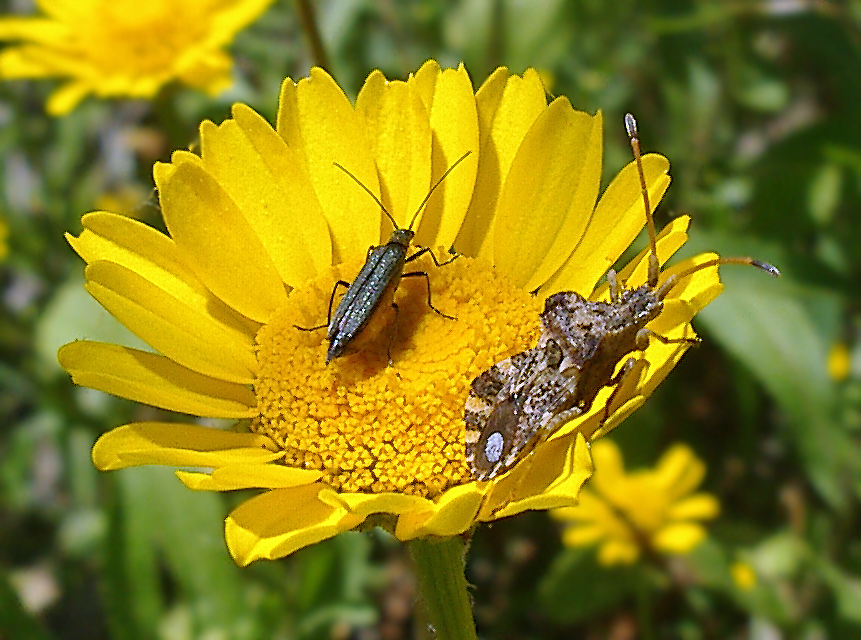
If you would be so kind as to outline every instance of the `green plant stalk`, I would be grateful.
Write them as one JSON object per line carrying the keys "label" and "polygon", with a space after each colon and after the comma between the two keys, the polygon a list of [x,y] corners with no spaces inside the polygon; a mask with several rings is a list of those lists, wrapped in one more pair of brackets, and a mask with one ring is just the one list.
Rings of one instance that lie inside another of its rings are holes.
{"label": "green plant stalk", "polygon": [[428,636],[440,640],[473,640],[477,638],[464,571],[465,565],[465,553],[468,543],[465,539],[457,536],[448,538],[431,540],[427,539],[417,539],[410,541],[408,545],[414,562],[420,598],[426,610],[426,614],[429,625]]}

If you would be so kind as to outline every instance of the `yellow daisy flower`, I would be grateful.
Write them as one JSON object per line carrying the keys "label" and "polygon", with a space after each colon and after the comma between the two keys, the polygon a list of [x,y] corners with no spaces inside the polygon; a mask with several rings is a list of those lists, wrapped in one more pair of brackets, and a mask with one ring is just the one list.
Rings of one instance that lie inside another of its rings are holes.
{"label": "yellow daisy flower", "polygon": [[[377,70],[368,77],[353,106],[327,73],[314,68],[308,78],[283,83],[275,130],[249,107],[235,104],[230,121],[201,125],[201,155],[180,150],[153,171],[169,236],[126,217],[99,211],[83,217],[84,232],[68,240],[86,262],[87,290],[153,349],[154,353],[84,340],[64,346],[58,357],[76,383],[183,414],[240,420],[246,431],[223,432],[187,423],[135,423],[106,432],[93,447],[94,463],[103,470],[153,463],[203,469],[177,472],[186,486],[199,490],[263,489],[226,518],[227,547],[239,565],[284,554],[359,526],[383,526],[401,540],[461,534],[477,524],[525,511],[572,505],[592,469],[587,440],[608,431],[644,399],[672,367],[687,345],[653,343],[645,353],[648,362],[617,396],[612,417],[600,424],[610,390],[604,390],[586,417],[563,428],[522,463],[492,481],[474,482],[465,460],[463,411],[470,381],[493,364],[535,344],[544,297],[563,288],[588,293],[644,226],[644,212],[635,165],[628,165],[597,200],[601,170],[602,118],[574,110],[565,97],[548,102],[538,74],[530,69],[520,77],[498,68],[476,92],[464,67],[442,70],[430,60],[406,81],[389,81]],[[333,163],[341,164],[378,197],[404,227],[431,186],[466,151],[471,152],[433,194],[416,225],[416,245],[444,250],[453,245],[461,257],[438,269],[426,256],[409,267],[428,272],[433,306],[456,319],[444,318],[430,310],[425,278],[404,278],[397,291],[398,317],[383,304],[350,353],[326,365],[325,331],[300,331],[325,322],[334,282],[354,279],[370,247],[386,241],[392,229],[371,197]],[[691,275],[673,290],[654,326],[662,335],[692,335],[689,319],[721,290],[715,267]],[[669,183],[667,159],[650,153],[643,158],[652,202],[657,202]],[[666,228],[658,245],[661,262],[685,242],[686,217]],[[631,286],[645,282],[646,252],[621,273]]]}
{"label": "yellow daisy flower", "polygon": [[686,445],[678,444],[670,448],[661,458],[655,468],[626,473],[620,449],[612,441],[602,440],[591,448],[596,471],[588,486],[581,492],[579,506],[554,510],[553,515],[569,524],[563,535],[563,542],[570,546],[584,546],[599,545],[598,560],[605,566],[634,563],[642,553],[657,553],[686,554],[705,538],[706,532],[699,521],[715,518],[719,512],[719,502],[709,493],[693,493],[705,476],[705,466]]}
{"label": "yellow daisy flower", "polygon": [[0,261],[4,261],[6,259],[9,250],[8,245],[8,238],[9,230],[7,222],[4,218],[0,217]]}
{"label": "yellow daisy flower", "polygon": [[239,31],[259,17],[273,0],[195,0],[190,2],[114,0],[36,0],[45,17],[7,17],[0,19],[0,40],[18,42],[0,53],[0,78],[9,79],[53,77],[68,80],[49,99],[46,110],[54,116],[70,112],[88,93],[103,97],[151,98],[167,83],[176,80],[215,95],[230,86],[232,59],[223,49]]}

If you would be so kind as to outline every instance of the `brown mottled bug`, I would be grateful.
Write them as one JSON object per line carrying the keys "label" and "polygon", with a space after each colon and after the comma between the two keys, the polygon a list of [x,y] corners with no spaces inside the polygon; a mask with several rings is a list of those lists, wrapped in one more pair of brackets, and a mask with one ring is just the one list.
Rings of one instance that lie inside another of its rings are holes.
{"label": "brown mottled bug", "polygon": [[[588,411],[600,390],[607,386],[618,386],[634,369],[636,358],[629,357],[618,373],[614,373],[619,362],[629,353],[645,350],[651,337],[667,344],[698,342],[691,338],[665,338],[646,327],[661,314],[665,297],[683,279],[700,270],[720,264],[745,264],[759,268],[776,277],[780,272],[772,265],[749,258],[715,258],[668,277],[659,287],[660,266],[657,254],[656,236],[642,164],[635,118],[627,113],[625,123],[637,166],[645,208],[650,247],[647,284],[634,289],[621,288],[615,271],[611,268],[607,274],[610,302],[591,302],[575,292],[561,292],[548,297],[541,315],[542,331],[537,346],[498,363],[473,380],[465,407],[466,437],[466,458],[473,474],[479,480],[490,479],[508,470],[567,422]],[[603,420],[608,419],[612,396],[608,401]]]}
{"label": "brown mottled bug", "polygon": [[[391,305],[397,315],[398,307],[392,298],[401,278],[423,276],[426,280],[428,288],[428,304],[433,311],[446,318],[456,319],[439,311],[431,304],[429,275],[423,271],[402,273],[406,264],[429,252],[437,267],[448,263],[439,263],[433,253],[426,247],[407,257],[407,252],[415,235],[412,227],[421,211],[436,189],[455,167],[468,157],[471,152],[467,151],[447,169],[435,184],[431,187],[406,228],[399,228],[396,221],[377,196],[352,173],[340,164],[334,164],[349,176],[373,198],[395,227],[386,244],[369,248],[365,263],[351,284],[341,279],[334,284],[329,303],[327,323],[310,328],[295,326],[299,330],[312,331],[328,327],[326,338],[330,342],[326,357],[326,365],[334,358],[343,355],[347,347],[366,326],[385,297],[392,296]],[[336,292],[339,286],[347,288],[333,315],[332,308]]]}

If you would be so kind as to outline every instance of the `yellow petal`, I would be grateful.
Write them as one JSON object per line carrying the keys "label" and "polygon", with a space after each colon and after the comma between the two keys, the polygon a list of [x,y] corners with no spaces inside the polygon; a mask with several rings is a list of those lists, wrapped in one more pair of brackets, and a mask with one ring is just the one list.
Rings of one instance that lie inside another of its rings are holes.
{"label": "yellow petal", "polygon": [[[408,227],[430,189],[431,171],[431,134],[428,114],[416,90],[407,83],[399,81],[387,82],[381,71],[374,71],[368,77],[357,98],[356,111],[362,119],[375,159],[380,180],[381,200],[401,228]],[[352,170],[349,163],[345,167]]]}
{"label": "yellow petal", "polygon": [[443,536],[453,536],[464,532],[473,525],[484,495],[474,482],[463,485],[454,487],[445,492],[438,500],[434,511],[410,511],[399,516],[395,532],[396,537],[401,540],[407,540],[417,537],[430,535]]}
{"label": "yellow petal", "polygon": [[595,525],[578,525],[567,527],[564,531],[562,537],[563,544],[567,546],[590,546],[602,540],[607,533],[602,527]]}
{"label": "yellow petal", "polygon": [[326,220],[303,166],[272,127],[258,114],[244,105],[238,104],[233,107],[233,119],[216,126],[207,121],[201,126],[201,147],[204,166],[237,205],[275,265],[282,280],[293,287],[303,284],[331,266],[331,242]]}
{"label": "yellow petal", "polygon": [[213,293],[234,309],[259,322],[266,322],[286,300],[286,292],[278,274],[264,247],[231,199],[211,176],[199,167],[187,163],[179,166],[167,182],[158,186],[165,221],[171,235],[197,275]]}
{"label": "yellow petal", "polygon": [[190,308],[157,287],[148,280],[117,264],[105,261],[98,261],[89,265],[85,272],[88,281],[86,288],[101,305],[150,346],[181,365],[208,376],[242,384],[252,384],[258,367],[256,357],[251,345],[233,339],[233,335],[213,320],[209,314],[199,309]]}
{"label": "yellow petal", "polygon": [[522,76],[508,76],[508,69],[501,68],[494,72],[476,93],[476,100],[480,130],[480,160],[472,199],[463,226],[456,243],[457,250],[466,255],[492,260],[495,213],[500,192],[513,160],[524,137],[536,119],[547,107],[544,88],[539,76],[533,69],[528,69]]}
{"label": "yellow petal", "polygon": [[[586,231],[577,246],[572,248],[571,258],[543,285],[541,292],[568,290],[580,292],[591,292],[598,281],[633,241],[646,223],[644,207],[637,169],[635,163],[630,163],[616,176],[600,199]],[[654,210],[670,182],[668,174],[669,164],[665,157],[655,154],[647,154],[642,158],[650,199],[650,207]]]}
{"label": "yellow petal", "polygon": [[77,81],[70,81],[62,85],[50,95],[46,105],[46,111],[49,115],[56,116],[61,116],[69,113],[85,98],[87,94],[93,91],[93,87],[89,83]]}
{"label": "yellow petal", "polygon": [[613,539],[606,542],[599,547],[598,559],[599,563],[604,566],[612,566],[622,564],[633,564],[639,556],[640,552],[639,547],[635,544],[631,542],[618,540]]}
{"label": "yellow petal", "polygon": [[59,364],[71,374],[74,383],[128,399],[174,411],[205,417],[246,418],[255,415],[257,402],[253,392],[249,387],[211,378],[185,368],[162,356],[112,344],[87,341],[76,341],[61,348],[58,353]]}
{"label": "yellow petal", "polygon": [[[541,510],[574,505],[583,485],[592,474],[593,468],[589,448],[583,435],[578,432],[573,438],[555,440],[544,443],[532,457],[532,464],[516,492],[525,497],[515,499],[508,505],[498,510],[493,514],[498,518],[510,516],[528,510]],[[551,473],[557,466],[554,462],[554,458],[563,460],[561,472]]]}
{"label": "yellow petal", "polygon": [[702,482],[705,476],[706,470],[705,464],[697,458],[691,448],[683,444],[676,444],[663,454],[655,469],[656,479],[669,494],[675,497],[684,496],[696,489]]}
{"label": "yellow petal", "polygon": [[626,474],[622,452],[613,440],[602,439],[594,444],[592,448],[592,456],[594,465],[597,472],[591,484],[600,493],[610,489],[621,481]]}
{"label": "yellow petal", "polygon": [[69,30],[67,26],[53,20],[28,17],[24,18],[10,17],[3,17],[0,21],[0,40],[25,40],[31,42],[46,44],[53,44],[62,40],[69,36]]}
{"label": "yellow petal", "polygon": [[423,73],[430,65],[424,65],[410,82],[418,86],[425,106],[430,115],[430,127],[433,133],[432,144],[432,183],[436,183],[447,169],[468,150],[473,153],[448,175],[429,200],[422,217],[422,223],[416,238],[417,244],[434,247],[440,246],[448,248],[453,245],[465,218],[472,195],[479,163],[479,128],[476,101],[471,80],[462,62],[457,69],[446,69],[433,75],[432,91],[421,91]]}
{"label": "yellow petal", "polygon": [[376,513],[385,513],[398,514],[411,511],[425,511],[433,509],[433,504],[423,497],[388,492],[376,494],[340,493],[333,490],[322,490],[318,495],[319,500],[332,506],[342,506],[355,515],[367,516]]}
{"label": "yellow petal", "polygon": [[[565,263],[582,236],[591,220],[600,187],[603,150],[603,124],[602,115],[600,111],[591,120],[591,130],[585,144],[585,148],[577,152],[583,156],[583,161],[578,170],[579,178],[575,191],[570,196],[570,203],[567,212],[563,212],[563,219],[552,243],[524,287],[527,291],[534,291]],[[567,193],[563,199],[568,199]]]}
{"label": "yellow petal", "polygon": [[85,229],[78,238],[66,233],[67,240],[73,248],[88,264],[101,260],[112,262],[137,274],[197,313],[207,315],[231,336],[232,340],[251,348],[259,325],[238,314],[213,295],[185,265],[176,244],[167,236],[148,226],[124,216],[103,212],[86,214],[82,220]]}
{"label": "yellow petal", "polygon": [[277,132],[305,164],[314,189],[328,223],[333,243],[333,261],[339,262],[365,254],[367,247],[380,242],[381,213],[371,198],[333,164],[337,162],[348,168],[371,192],[380,193],[375,164],[361,120],[340,88],[326,72],[318,68],[312,68],[310,76],[295,84],[288,78],[282,85],[277,122]]}
{"label": "yellow petal", "polygon": [[[494,231],[493,265],[514,280],[517,285],[528,290],[536,288],[526,286],[546,258],[551,247],[558,244],[561,231],[576,227],[585,228],[585,221],[570,221],[566,219],[581,178],[581,168],[588,155],[589,143],[593,135],[593,118],[584,112],[575,111],[566,98],[558,98],[536,119],[519,148],[504,182],[497,209]],[[544,276],[555,271],[567,257],[580,238],[570,237],[564,255],[558,247],[553,255],[554,263],[543,271]]]}
{"label": "yellow petal", "polygon": [[676,523],[663,528],[653,537],[652,544],[658,550],[671,553],[684,554],[689,552],[701,542],[706,536],[706,532],[704,528],[698,524],[688,523]]}
{"label": "yellow petal", "polygon": [[350,514],[344,509],[325,504],[317,498],[317,493],[324,488],[320,483],[291,488],[272,490],[246,501],[229,515],[225,523],[225,537],[231,555],[240,566],[245,566],[257,559],[276,559],[287,555],[303,547],[319,542],[361,524],[363,517]]}
{"label": "yellow petal", "polygon": [[230,464],[216,468],[210,473],[204,473],[181,471],[175,472],[180,480],[189,488],[194,490],[223,491],[254,488],[278,489],[310,484],[316,482],[322,475],[320,471],[293,468],[279,464]]}
{"label": "yellow petal", "polygon": [[720,503],[713,495],[704,493],[697,493],[673,504],[668,513],[668,517],[675,520],[698,519],[712,519],[718,516],[720,512]]}
{"label": "yellow petal", "polygon": [[229,432],[195,425],[176,423],[143,422],[130,424],[115,428],[102,435],[95,444],[92,451],[92,458],[96,467],[103,471],[150,464],[155,464],[188,467],[215,467],[244,463],[266,463],[279,458],[284,454],[266,449],[273,444],[267,437],[255,434]]}

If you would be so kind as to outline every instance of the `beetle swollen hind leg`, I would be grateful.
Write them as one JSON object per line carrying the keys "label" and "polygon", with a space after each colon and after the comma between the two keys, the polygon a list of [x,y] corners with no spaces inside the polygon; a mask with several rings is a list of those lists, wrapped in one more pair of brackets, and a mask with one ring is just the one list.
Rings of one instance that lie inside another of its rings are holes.
{"label": "beetle swollen hind leg", "polygon": [[293,326],[297,329],[304,331],[315,331],[328,326],[331,324],[332,310],[335,294],[339,285],[340,285],[348,289],[350,284],[343,280],[338,280],[333,287],[330,297],[328,308],[327,320],[325,324],[312,327],[303,327],[294,324]]}

